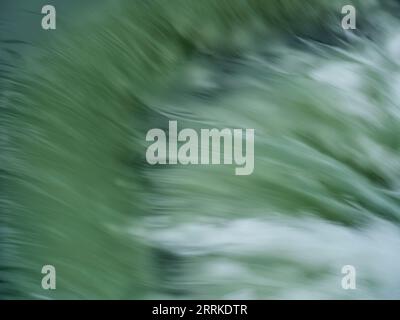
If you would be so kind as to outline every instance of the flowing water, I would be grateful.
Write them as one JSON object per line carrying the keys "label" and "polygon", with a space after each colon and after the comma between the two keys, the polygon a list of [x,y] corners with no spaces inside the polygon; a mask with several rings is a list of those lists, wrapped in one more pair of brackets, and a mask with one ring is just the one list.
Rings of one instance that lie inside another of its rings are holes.
{"label": "flowing water", "polygon": [[[400,297],[400,192],[400,26],[398,1],[238,1],[176,1],[119,1],[99,4],[95,13],[89,10],[58,22],[57,28],[14,61],[15,68],[10,77],[2,78],[1,107],[2,152],[0,250],[0,294],[5,297],[40,298],[100,298],[291,299],[362,298],[379,299]],[[145,161],[147,131],[152,128],[168,129],[168,120],[177,120],[179,128],[255,128],[255,171],[249,176],[235,176],[233,165],[150,165]],[[357,30],[344,31],[341,27],[341,7],[351,2],[357,9]],[[45,291],[40,286],[42,265],[55,265],[57,272],[57,290]],[[357,290],[344,290],[341,284],[344,265],[353,265],[357,272]]]}

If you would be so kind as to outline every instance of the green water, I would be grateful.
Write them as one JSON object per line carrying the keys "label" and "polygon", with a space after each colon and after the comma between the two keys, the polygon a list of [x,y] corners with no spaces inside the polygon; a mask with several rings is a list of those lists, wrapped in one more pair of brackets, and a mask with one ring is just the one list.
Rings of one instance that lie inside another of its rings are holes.
{"label": "green water", "polygon": [[[57,12],[59,21],[56,30],[12,34],[19,40],[32,40],[34,45],[27,48],[8,42],[21,56],[3,58],[14,65],[9,76],[2,78],[0,127],[2,131],[1,158],[0,294],[5,298],[96,299],[203,298],[251,299],[400,298],[399,258],[400,184],[399,34],[398,1],[299,1],[295,0],[211,1],[174,0],[170,1],[104,1],[95,8],[88,4],[81,11],[78,3]],[[251,176],[235,176],[232,165],[210,166],[148,165],[145,158],[147,131],[152,128],[168,128],[168,120],[177,120],[180,128],[255,128],[255,169]],[[341,27],[341,7],[351,3],[357,7],[357,31],[344,31]],[[42,290],[40,269],[47,264],[54,265],[57,271],[57,290]],[[357,270],[357,290],[343,290],[341,267],[352,264]]]}

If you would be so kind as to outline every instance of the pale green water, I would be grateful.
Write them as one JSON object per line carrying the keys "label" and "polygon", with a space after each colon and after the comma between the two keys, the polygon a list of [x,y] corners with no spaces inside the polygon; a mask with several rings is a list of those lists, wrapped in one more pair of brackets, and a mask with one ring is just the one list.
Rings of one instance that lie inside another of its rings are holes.
{"label": "pale green water", "polygon": [[[395,16],[399,9],[396,2],[352,1],[358,10],[358,31],[343,32],[340,23],[340,8],[348,1],[180,1],[124,1],[99,7],[87,23],[80,20],[79,27],[67,19],[29,54],[25,54],[3,89],[1,122],[3,150],[0,286],[3,297],[32,298],[307,298],[399,298],[400,201],[399,197],[400,173],[399,63],[400,49],[399,22]],[[249,176],[235,176],[233,166],[150,166],[145,162],[146,132],[153,127],[166,128],[169,120],[178,120],[180,128],[255,128],[255,172]],[[40,287],[41,266],[51,264],[57,268],[57,290],[47,292]],[[341,268],[349,264],[357,268],[357,290],[343,290]]]}

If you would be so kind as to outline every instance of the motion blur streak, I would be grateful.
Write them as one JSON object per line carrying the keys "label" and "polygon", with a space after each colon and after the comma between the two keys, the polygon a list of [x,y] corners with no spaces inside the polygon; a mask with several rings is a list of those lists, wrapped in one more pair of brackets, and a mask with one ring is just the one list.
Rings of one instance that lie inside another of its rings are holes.
{"label": "motion blur streak", "polygon": [[[400,138],[400,40],[399,1],[289,0],[212,0],[120,1],[97,1],[83,10],[76,6],[66,18],[61,9],[57,13],[57,28],[36,38],[0,39],[3,56],[0,61],[0,180],[0,298],[78,299],[220,298],[357,299],[400,298]],[[146,161],[146,132],[152,128],[167,129],[168,121],[178,121],[183,128],[255,128],[255,171],[249,176],[234,176],[230,166],[151,166]],[[341,26],[341,7],[348,4],[357,7],[357,29],[344,31]],[[41,267],[48,264],[57,269],[57,290],[41,289]],[[352,264],[357,270],[357,290],[342,290],[341,267]]]}

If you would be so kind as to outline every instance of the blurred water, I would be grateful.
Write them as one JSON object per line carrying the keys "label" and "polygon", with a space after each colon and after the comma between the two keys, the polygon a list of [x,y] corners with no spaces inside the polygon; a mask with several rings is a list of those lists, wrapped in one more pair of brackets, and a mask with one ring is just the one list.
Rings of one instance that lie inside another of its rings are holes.
{"label": "blurred water", "polygon": [[[397,2],[353,1],[359,12],[359,30],[345,32],[340,27],[340,8],[344,1],[281,1],[274,4],[264,1],[211,1],[118,2],[122,7],[115,11],[101,10],[84,25],[84,30],[61,28],[44,40],[50,42],[31,56],[26,55],[1,101],[5,111],[1,123],[7,138],[3,153],[6,188],[2,197],[2,240],[1,283],[7,284],[6,297],[42,298],[200,298],[253,299],[400,298],[399,260],[400,178],[399,48]],[[167,128],[169,120],[177,120],[180,128],[255,128],[255,172],[249,176],[234,176],[232,166],[150,166],[145,162],[146,132],[152,128]],[[53,264],[57,269],[57,291],[44,291],[38,285],[43,264]],[[343,290],[341,268],[351,264],[357,269],[357,290]]]}
{"label": "blurred water", "polygon": [[[256,159],[254,175],[247,177],[234,177],[224,168],[175,167],[162,170],[148,169],[151,180],[156,181],[159,191],[148,200],[160,217],[147,218],[144,229],[133,228],[132,234],[142,236],[154,246],[163,248],[177,258],[177,271],[172,280],[167,278],[167,286],[180,289],[183,297],[200,298],[306,298],[315,299],[338,298],[393,298],[399,296],[398,257],[399,234],[398,225],[399,217],[398,178],[399,166],[398,143],[387,137],[398,131],[399,110],[396,97],[398,90],[393,80],[398,72],[396,34],[389,33],[380,46],[367,39],[355,38],[351,44],[340,49],[306,41],[303,47],[294,49],[278,41],[272,49],[268,42],[258,38],[255,44],[234,57],[219,55],[210,58],[199,55],[186,65],[177,77],[179,83],[177,93],[169,91],[160,101],[149,98],[148,104],[173,119],[176,114],[183,114],[181,127],[244,127],[256,129]],[[341,288],[341,267],[348,264],[354,265],[358,272],[358,290],[353,293]],[[393,25],[392,31],[399,29]]]}

